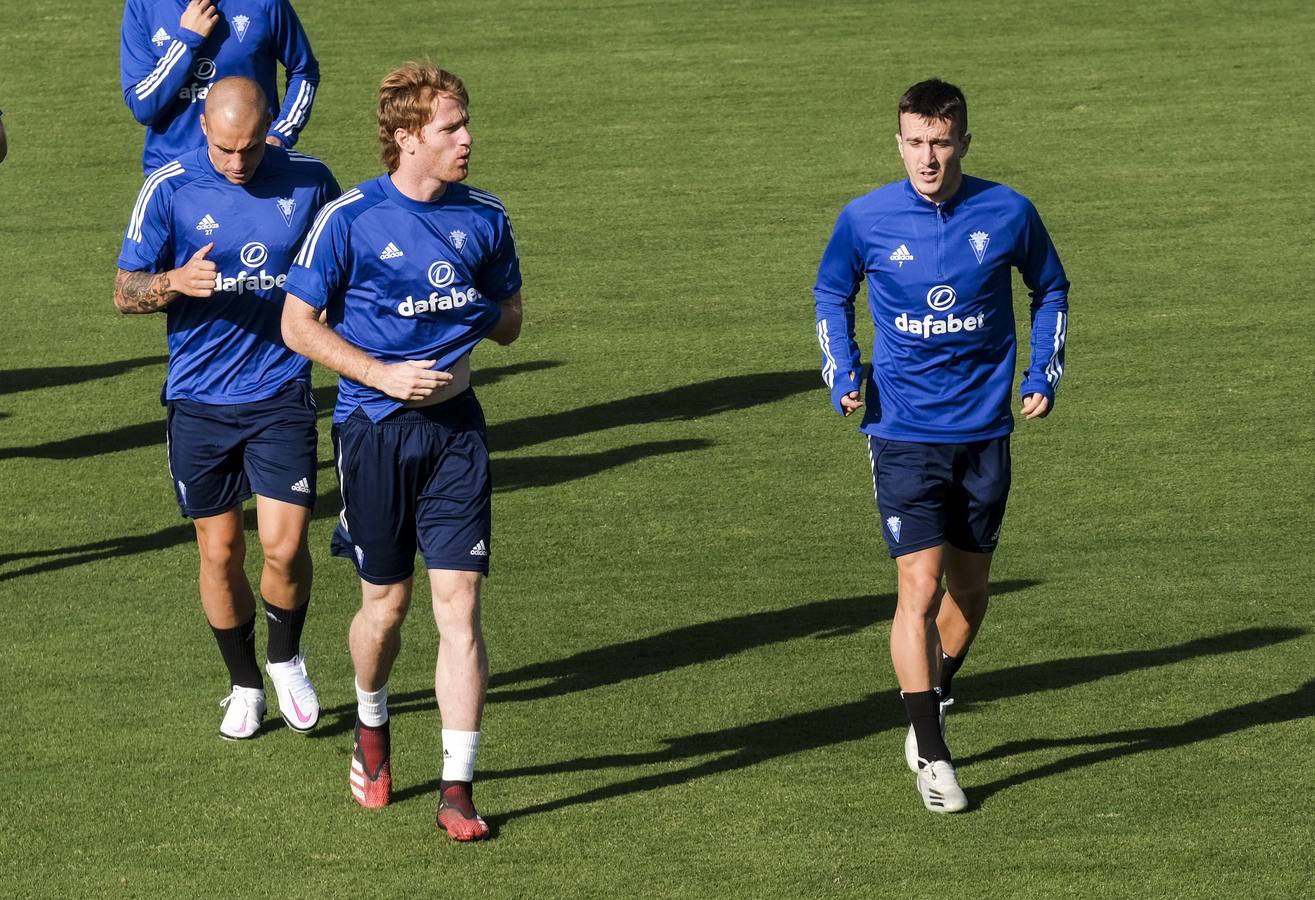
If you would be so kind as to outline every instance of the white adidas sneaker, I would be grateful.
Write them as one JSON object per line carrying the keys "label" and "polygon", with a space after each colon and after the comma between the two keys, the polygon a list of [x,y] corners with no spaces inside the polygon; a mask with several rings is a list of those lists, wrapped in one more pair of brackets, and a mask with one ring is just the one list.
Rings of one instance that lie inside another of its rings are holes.
{"label": "white adidas sneaker", "polygon": [[920,760],[921,767],[917,777],[917,785],[925,806],[929,811],[937,813],[950,813],[962,811],[968,804],[967,798],[957,781],[955,770],[951,762],[947,760],[928,762]]}
{"label": "white adidas sneaker", "polygon": [[243,740],[255,737],[259,731],[267,706],[264,690],[241,687],[234,685],[229,696],[220,702],[220,706],[227,708],[219,729],[220,736],[229,740]]}
{"label": "white adidas sneaker", "polygon": [[[915,774],[919,772],[919,759],[916,735],[912,726],[910,724],[904,743],[904,750],[906,763],[909,769]],[[950,698],[940,702],[939,711],[939,723],[943,739],[945,734],[947,709],[954,703],[954,699]]]}
{"label": "white adidas sneaker", "polygon": [[303,654],[299,654],[291,660],[279,663],[267,663],[265,668],[274,686],[280,713],[289,728],[300,733],[309,732],[318,722],[320,710],[317,694],[307,674]]}

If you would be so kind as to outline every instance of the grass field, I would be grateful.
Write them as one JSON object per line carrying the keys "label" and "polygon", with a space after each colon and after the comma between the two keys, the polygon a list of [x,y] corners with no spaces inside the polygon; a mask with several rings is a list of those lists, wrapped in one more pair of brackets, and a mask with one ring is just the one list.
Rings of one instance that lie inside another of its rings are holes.
{"label": "grass field", "polygon": [[[493,668],[477,797],[497,836],[482,846],[452,846],[432,825],[439,757],[431,616],[417,603],[392,683],[396,804],[371,814],[353,807],[346,782],[354,699],[345,631],[360,595],[350,567],[326,552],[337,499],[323,420],[321,490],[312,535],[318,580],[305,642],[327,717],[308,739],[277,726],[241,745],[215,737],[226,680],[195,596],[195,548],[166,481],[162,427],[163,319],[118,316],[109,300],[119,241],[139,185],[140,133],[117,92],[118,3],[54,1],[0,10],[0,98],[12,151],[0,168],[0,301],[7,325],[0,374],[0,652],[8,701],[0,782],[0,895],[19,897],[956,897],[1310,897],[1315,854],[1312,508],[1312,208],[1307,197],[1314,14],[1304,2],[1170,2],[873,4],[854,2],[486,2],[455,6],[299,1],[324,82],[300,148],[326,159],[345,186],[378,174],[372,109],[378,78],[395,63],[430,53],[471,85],[476,149],[471,183],[500,194],[512,213],[522,252],[528,324],[520,343],[475,354],[496,462],[494,576],[486,583],[485,620]],[[1054,415],[1015,434],[1015,478],[990,619],[961,676],[949,736],[973,807],[960,817],[924,812],[900,756],[904,719],[886,653],[894,575],[879,536],[862,439],[831,411],[819,377],[809,287],[835,215],[845,200],[902,174],[892,137],[898,93],[933,74],[966,88],[975,138],[966,171],[1015,185],[1041,209],[1073,283],[1068,369]],[[316,371],[323,410],[334,381]]]}

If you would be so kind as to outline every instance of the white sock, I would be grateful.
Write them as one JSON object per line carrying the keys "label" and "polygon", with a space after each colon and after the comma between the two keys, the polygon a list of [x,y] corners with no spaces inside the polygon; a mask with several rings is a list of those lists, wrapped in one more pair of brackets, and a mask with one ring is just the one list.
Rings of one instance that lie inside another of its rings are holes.
{"label": "white sock", "polygon": [[480,732],[442,729],[443,758],[442,781],[473,781],[475,760],[480,740]]}
{"label": "white sock", "polygon": [[387,700],[388,696],[388,684],[386,683],[376,691],[370,692],[364,691],[357,682],[355,688],[358,702],[357,717],[361,724],[371,727],[379,727],[385,724],[388,720]]}

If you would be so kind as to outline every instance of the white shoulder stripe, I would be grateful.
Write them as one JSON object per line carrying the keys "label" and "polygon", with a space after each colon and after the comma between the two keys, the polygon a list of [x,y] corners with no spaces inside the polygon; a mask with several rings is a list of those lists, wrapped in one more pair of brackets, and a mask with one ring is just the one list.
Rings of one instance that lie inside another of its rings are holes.
{"label": "white shoulder stripe", "polygon": [[476,189],[468,189],[470,199],[495,209],[502,213],[507,222],[507,224],[513,243],[513,249],[516,249],[517,241],[514,228],[511,224],[510,217],[505,208],[497,198],[491,195]]}
{"label": "white shoulder stripe", "polygon": [[468,192],[471,198],[486,205],[496,208],[505,213],[506,213],[506,208],[496,196],[475,188],[468,188]]}
{"label": "white shoulder stripe", "polygon": [[156,90],[186,51],[186,45],[179,41],[174,41],[166,53],[149,76],[137,85],[135,90],[138,100],[144,99]]}
{"label": "white shoulder stripe", "polygon": [[140,243],[142,239],[142,227],[149,202],[153,194],[160,184],[169,178],[183,173],[184,169],[179,162],[175,161],[167,164],[154,172],[149,176],[140,192],[131,216],[127,233],[128,238]]}
{"label": "white shoulder stripe", "polygon": [[352,188],[335,200],[325,205],[318,213],[297,256],[293,262],[293,266],[309,267],[313,259],[316,245],[319,238],[333,213],[364,196],[358,188]]}

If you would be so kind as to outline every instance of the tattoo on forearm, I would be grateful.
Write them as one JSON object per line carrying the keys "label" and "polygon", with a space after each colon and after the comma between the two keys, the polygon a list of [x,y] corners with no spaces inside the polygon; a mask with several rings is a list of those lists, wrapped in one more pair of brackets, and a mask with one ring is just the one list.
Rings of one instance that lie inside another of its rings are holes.
{"label": "tattoo on forearm", "polygon": [[175,292],[171,290],[167,273],[153,273],[141,271],[127,272],[120,270],[116,279],[115,294],[116,306],[125,313],[149,313],[161,310],[173,299]]}

